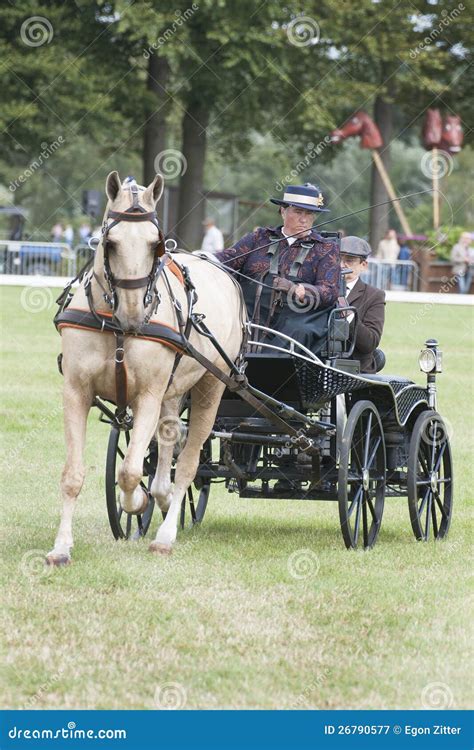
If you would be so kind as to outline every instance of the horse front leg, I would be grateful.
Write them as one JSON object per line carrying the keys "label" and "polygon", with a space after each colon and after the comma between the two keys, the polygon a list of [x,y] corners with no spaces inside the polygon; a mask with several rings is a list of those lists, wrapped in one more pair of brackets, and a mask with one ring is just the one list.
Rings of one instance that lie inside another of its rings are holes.
{"label": "horse front leg", "polygon": [[152,552],[162,554],[170,554],[177,535],[178,518],[183,497],[194,478],[198,468],[201,448],[213,428],[218,408],[225,387],[213,376],[206,373],[191,391],[191,408],[189,428],[186,444],[177,461],[172,499],[166,518],[160,526],[155,539],[148,548]]}
{"label": "horse front leg", "polygon": [[171,469],[176,443],[179,450],[182,437],[182,423],[179,417],[180,398],[176,397],[163,402],[156,435],[158,446],[158,460],[155,475],[151,487],[151,493],[161,511],[167,512],[171,503],[172,495]]}
{"label": "horse front leg", "polygon": [[92,396],[65,382],[63,394],[64,428],[67,454],[61,480],[62,507],[60,525],[53,549],[47,554],[46,559],[47,564],[55,566],[65,565],[71,562],[71,550],[73,546],[72,525],[72,520],[77,499],[81,491],[85,475],[83,456],[85,443],[87,418],[92,402]]}
{"label": "horse front leg", "polygon": [[148,495],[140,484],[143,474],[143,462],[146,450],[154,434],[159,419],[163,392],[156,394],[147,393],[136,398],[133,405],[133,428],[131,432],[131,438],[126,455],[118,474],[118,483],[120,490],[120,502],[123,509],[128,513],[138,514],[144,512],[148,503]]}

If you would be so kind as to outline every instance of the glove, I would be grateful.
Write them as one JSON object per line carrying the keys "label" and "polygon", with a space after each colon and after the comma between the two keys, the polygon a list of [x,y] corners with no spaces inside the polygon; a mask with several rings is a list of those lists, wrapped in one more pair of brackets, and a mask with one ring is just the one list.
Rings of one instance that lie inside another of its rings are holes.
{"label": "glove", "polygon": [[293,282],[292,282],[287,279],[283,277],[278,276],[273,279],[273,288],[279,291],[290,292],[294,286]]}

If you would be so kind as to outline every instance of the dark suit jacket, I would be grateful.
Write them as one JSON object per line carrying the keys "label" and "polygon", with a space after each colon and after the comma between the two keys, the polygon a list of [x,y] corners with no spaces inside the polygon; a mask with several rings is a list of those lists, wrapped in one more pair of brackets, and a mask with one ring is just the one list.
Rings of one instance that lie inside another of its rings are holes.
{"label": "dark suit jacket", "polygon": [[358,313],[358,324],[353,358],[360,361],[362,372],[375,373],[376,369],[373,354],[380,341],[384,325],[385,309],[385,292],[365,283],[359,278],[347,298],[348,304],[354,306]]}

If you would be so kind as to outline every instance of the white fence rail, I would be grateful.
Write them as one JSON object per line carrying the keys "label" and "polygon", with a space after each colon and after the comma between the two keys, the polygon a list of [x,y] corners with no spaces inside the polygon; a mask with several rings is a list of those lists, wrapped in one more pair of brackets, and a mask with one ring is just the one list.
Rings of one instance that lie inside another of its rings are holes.
{"label": "white fence rail", "polygon": [[369,259],[369,266],[367,272],[362,275],[362,280],[382,290],[411,291],[418,291],[419,271],[418,264],[411,260],[391,262],[374,259]]}
{"label": "white fence rail", "polygon": [[63,243],[0,240],[0,274],[11,275],[61,277],[73,277],[91,255],[93,251],[86,245],[78,245],[74,249]]}

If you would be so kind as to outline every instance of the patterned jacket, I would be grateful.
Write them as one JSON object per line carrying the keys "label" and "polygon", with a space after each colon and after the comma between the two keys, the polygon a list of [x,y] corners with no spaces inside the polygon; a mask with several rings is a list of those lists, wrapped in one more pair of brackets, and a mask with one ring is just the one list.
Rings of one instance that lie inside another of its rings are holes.
{"label": "patterned jacket", "polygon": [[[339,293],[340,259],[337,242],[323,237],[313,229],[310,234],[303,238],[299,238],[290,246],[282,234],[281,227],[266,227],[247,234],[233,246],[216,253],[216,259],[231,269],[239,271],[253,278],[259,278],[265,273],[271,270],[286,278],[315,286],[319,295],[320,307],[328,307],[336,301]],[[274,240],[272,248],[267,247],[250,252],[262,245],[267,245]],[[278,250],[277,267],[275,261],[271,269],[272,259]]]}

